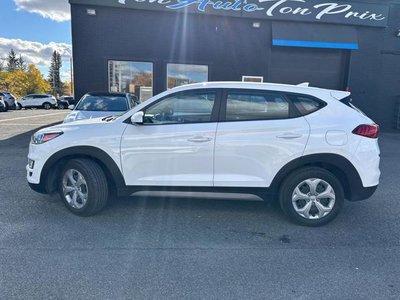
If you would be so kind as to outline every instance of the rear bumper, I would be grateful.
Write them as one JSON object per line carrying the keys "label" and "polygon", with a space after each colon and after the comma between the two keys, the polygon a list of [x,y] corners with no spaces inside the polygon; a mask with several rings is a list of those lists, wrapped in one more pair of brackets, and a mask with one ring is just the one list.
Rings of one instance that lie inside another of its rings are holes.
{"label": "rear bumper", "polygon": [[351,194],[348,200],[354,202],[354,201],[358,201],[365,200],[369,198],[374,194],[378,187],[378,185],[370,187],[363,187],[361,186],[356,188],[354,187],[351,188]]}

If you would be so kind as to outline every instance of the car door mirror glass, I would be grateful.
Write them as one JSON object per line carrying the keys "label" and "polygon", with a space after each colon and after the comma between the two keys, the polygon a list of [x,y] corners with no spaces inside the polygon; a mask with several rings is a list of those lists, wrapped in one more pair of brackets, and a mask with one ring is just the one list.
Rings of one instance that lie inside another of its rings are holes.
{"label": "car door mirror glass", "polygon": [[143,124],[143,119],[144,115],[143,111],[141,111],[134,113],[131,117],[131,123],[134,124]]}
{"label": "car door mirror glass", "polygon": [[69,104],[68,109],[73,110],[75,107],[75,105],[70,105]]}

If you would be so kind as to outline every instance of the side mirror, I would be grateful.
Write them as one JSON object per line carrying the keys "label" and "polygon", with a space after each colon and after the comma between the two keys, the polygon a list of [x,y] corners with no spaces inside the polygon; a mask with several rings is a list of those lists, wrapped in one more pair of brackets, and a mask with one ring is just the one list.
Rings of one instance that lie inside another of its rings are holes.
{"label": "side mirror", "polygon": [[144,111],[143,113],[143,111],[139,111],[135,113],[131,116],[131,118],[130,119],[132,124],[143,124]]}
{"label": "side mirror", "polygon": [[75,107],[75,105],[70,105],[69,104],[68,109],[73,110]]}

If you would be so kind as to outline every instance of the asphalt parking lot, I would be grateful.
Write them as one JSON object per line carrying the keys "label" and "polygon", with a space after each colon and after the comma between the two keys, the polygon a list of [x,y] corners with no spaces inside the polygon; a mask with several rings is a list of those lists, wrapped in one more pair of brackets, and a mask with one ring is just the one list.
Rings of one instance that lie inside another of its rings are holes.
{"label": "asphalt parking lot", "polygon": [[213,199],[204,195],[193,197],[173,195],[167,197],[144,194],[130,198],[116,199],[99,215],[87,219],[72,215],[56,196],[44,196],[30,190],[25,179],[25,167],[30,135],[39,127],[62,121],[67,111],[24,110],[0,113],[0,299],[87,299],[145,298],[150,299],[220,299],[399,299],[400,295],[400,134],[388,133],[380,135],[382,182],[375,195],[369,200],[356,203],[347,203],[341,215],[333,222],[321,228],[306,228],[291,224],[275,206],[263,202],[239,200],[229,201],[230,195]]}

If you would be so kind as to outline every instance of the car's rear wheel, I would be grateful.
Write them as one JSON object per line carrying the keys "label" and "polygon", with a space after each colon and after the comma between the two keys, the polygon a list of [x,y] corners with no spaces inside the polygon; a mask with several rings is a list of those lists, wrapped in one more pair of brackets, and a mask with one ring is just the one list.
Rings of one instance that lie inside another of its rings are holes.
{"label": "car's rear wheel", "polygon": [[101,210],[106,205],[108,198],[108,186],[105,174],[100,166],[92,160],[88,159],[73,159],[68,162],[62,170],[59,182],[59,193],[67,208],[75,214],[82,216],[90,216],[95,214]]}
{"label": "car's rear wheel", "polygon": [[63,103],[59,103],[58,105],[58,109],[62,110],[66,108]]}
{"label": "car's rear wheel", "polygon": [[4,110],[6,113],[9,109],[9,106],[7,102],[4,102],[5,105]]}
{"label": "car's rear wheel", "polygon": [[320,226],[326,224],[334,219],[338,215],[344,204],[344,193],[343,188],[339,180],[330,172],[324,169],[315,167],[307,167],[295,171],[287,177],[281,185],[279,198],[281,207],[284,212],[293,221],[301,225],[308,226]]}
{"label": "car's rear wheel", "polygon": [[42,105],[45,110],[47,110],[51,109],[51,104],[46,102],[47,103],[45,103]]}
{"label": "car's rear wheel", "polygon": [[21,110],[22,109],[22,105],[18,103],[17,102],[16,109],[17,110]]}

